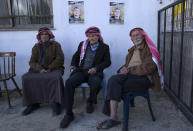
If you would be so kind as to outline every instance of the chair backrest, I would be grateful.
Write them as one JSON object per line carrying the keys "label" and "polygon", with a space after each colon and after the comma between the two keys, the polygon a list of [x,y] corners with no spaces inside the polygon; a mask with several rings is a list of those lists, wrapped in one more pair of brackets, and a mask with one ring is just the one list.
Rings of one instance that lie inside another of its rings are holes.
{"label": "chair backrest", "polygon": [[15,72],[15,60],[16,52],[0,52],[0,80],[5,80],[10,78],[16,75]]}

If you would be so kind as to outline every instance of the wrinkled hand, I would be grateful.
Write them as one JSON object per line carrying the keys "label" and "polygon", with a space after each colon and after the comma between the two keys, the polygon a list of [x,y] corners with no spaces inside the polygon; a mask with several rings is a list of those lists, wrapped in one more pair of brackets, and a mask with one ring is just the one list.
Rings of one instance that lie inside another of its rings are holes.
{"label": "wrinkled hand", "polygon": [[70,66],[69,71],[71,72],[75,69],[77,68],[74,66]]}
{"label": "wrinkled hand", "polygon": [[41,73],[45,73],[48,72],[44,69],[43,69],[39,72]]}
{"label": "wrinkled hand", "polygon": [[88,70],[88,74],[95,74],[96,72],[96,68],[92,68]]}
{"label": "wrinkled hand", "polygon": [[119,74],[127,74],[128,72],[127,66],[126,68],[125,66],[121,68]]}

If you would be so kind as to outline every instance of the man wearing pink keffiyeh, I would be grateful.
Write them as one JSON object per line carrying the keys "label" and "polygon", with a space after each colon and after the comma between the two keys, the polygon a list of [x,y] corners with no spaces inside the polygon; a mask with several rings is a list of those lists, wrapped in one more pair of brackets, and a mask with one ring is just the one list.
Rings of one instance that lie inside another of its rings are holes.
{"label": "man wearing pink keffiyeh", "polygon": [[95,110],[93,104],[95,104],[97,99],[97,94],[99,91],[101,87],[101,83],[103,78],[103,70],[108,67],[109,67],[111,63],[109,50],[109,46],[104,43],[99,28],[95,27],[91,27],[86,30],[85,35],[89,38],[79,44],[78,49],[75,53],[72,58],[70,69],[71,70],[73,70],[70,76],[66,81],[65,86],[66,114],[60,124],[60,128],[65,128],[70,124],[73,119],[74,121],[74,115],[72,111],[73,104],[74,100],[74,96],[75,88],[84,82],[88,82],[88,84],[90,88],[90,95],[87,101],[86,113],[91,113]]}
{"label": "man wearing pink keffiyeh", "polygon": [[[143,91],[149,88],[150,87],[155,91],[160,91],[161,87],[163,87],[163,77],[161,61],[160,60],[158,51],[155,45],[150,39],[146,33],[140,28],[135,28],[130,31],[130,35],[131,39],[134,44],[134,46],[129,49],[126,57],[126,61],[124,65],[118,70],[118,74],[112,76],[109,80],[107,86],[107,99],[105,102],[104,108],[103,109],[103,113],[110,116],[110,119],[108,119],[98,124],[97,129],[108,129],[115,126],[116,125],[120,124],[117,114],[118,102],[120,102],[123,96],[129,91]],[[132,100],[130,104],[134,106],[134,100]],[[128,129],[123,129],[123,131],[125,131]]]}

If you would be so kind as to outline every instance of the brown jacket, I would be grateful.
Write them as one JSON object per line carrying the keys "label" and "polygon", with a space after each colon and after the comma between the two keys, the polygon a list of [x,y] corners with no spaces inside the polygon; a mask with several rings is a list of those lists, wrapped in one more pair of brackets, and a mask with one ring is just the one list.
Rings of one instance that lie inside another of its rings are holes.
{"label": "brown jacket", "polygon": [[[129,72],[134,75],[143,76],[151,76],[152,82],[152,89],[155,91],[160,91],[161,88],[160,79],[157,67],[153,60],[152,59],[152,55],[148,46],[145,42],[144,42],[142,46],[139,50],[140,50],[140,56],[142,63],[141,65],[136,66],[129,68]],[[135,47],[134,46],[128,50],[128,53],[126,57],[126,63],[122,66],[128,67],[128,65],[130,61],[134,51]]]}
{"label": "brown jacket", "polygon": [[[45,58],[46,64],[49,70],[50,68],[51,72],[53,70],[60,69],[63,73],[64,71],[64,56],[63,52],[59,43],[55,41],[50,41],[48,44],[47,42],[48,46],[46,48],[46,54]],[[32,54],[29,62],[30,68],[36,71],[40,72],[43,68],[40,64],[40,46],[39,44],[35,44],[33,48],[32,49]]]}

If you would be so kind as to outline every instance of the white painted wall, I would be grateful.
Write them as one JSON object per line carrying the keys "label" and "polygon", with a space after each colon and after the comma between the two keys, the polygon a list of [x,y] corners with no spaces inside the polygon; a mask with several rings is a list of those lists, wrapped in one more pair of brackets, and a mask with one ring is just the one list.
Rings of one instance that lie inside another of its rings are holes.
{"label": "white painted wall", "polygon": [[[129,37],[129,32],[132,28],[137,27],[141,27],[148,33],[150,38],[157,44],[157,11],[162,7],[157,0],[118,0],[125,3],[125,21],[124,25],[113,25],[109,24],[109,13],[110,9],[109,4],[110,0],[84,0],[85,10],[85,24],[68,24],[68,9],[67,0],[53,0],[54,27],[53,33],[55,34],[57,41],[61,43],[65,57],[65,65],[66,69],[64,77],[64,80],[68,79],[69,73],[68,71],[72,56],[74,52],[75,52],[80,41],[85,40],[86,38],[84,33],[87,28],[91,26],[96,26],[100,28],[105,42],[110,46],[112,65],[107,69],[106,74],[107,78],[113,74],[115,74],[118,68],[124,63],[125,57],[127,53],[127,49],[131,47],[132,43]],[[0,33],[0,52],[7,51],[14,51],[17,53],[16,62],[16,74],[17,72],[16,80],[21,88],[21,76],[27,71],[29,67],[28,62],[30,58],[31,53],[31,49],[36,41],[36,37],[37,31],[5,31]],[[111,0],[111,2],[116,2],[113,0]]]}

